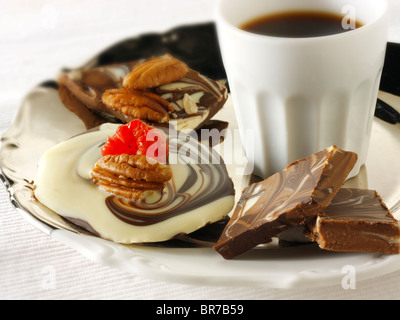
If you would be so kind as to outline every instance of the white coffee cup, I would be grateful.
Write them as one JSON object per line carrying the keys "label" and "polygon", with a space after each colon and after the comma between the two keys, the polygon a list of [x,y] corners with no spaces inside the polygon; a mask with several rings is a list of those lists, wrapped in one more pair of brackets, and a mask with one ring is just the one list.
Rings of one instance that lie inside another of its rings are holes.
{"label": "white coffee cup", "polygon": [[[291,162],[306,157],[331,145],[358,153],[358,161],[349,177],[357,175],[367,156],[376,102],[387,42],[387,3],[383,0],[232,0],[219,0],[216,17],[219,41],[224,65],[226,70],[242,141],[248,160],[254,164],[254,174],[264,178],[282,169]],[[326,36],[303,38],[289,38],[261,35],[242,30],[238,27],[248,21],[266,14],[298,10],[328,12],[342,15],[344,23],[349,18],[356,18],[363,26],[354,30]],[[245,141],[245,130],[254,130],[254,141]]]}

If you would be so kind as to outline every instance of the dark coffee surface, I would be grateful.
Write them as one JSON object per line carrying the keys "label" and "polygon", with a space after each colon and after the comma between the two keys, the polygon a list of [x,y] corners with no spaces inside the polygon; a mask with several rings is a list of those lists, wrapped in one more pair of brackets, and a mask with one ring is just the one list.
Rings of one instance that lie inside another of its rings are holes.
{"label": "dark coffee surface", "polygon": [[[248,21],[239,27],[243,30],[258,34],[279,37],[285,37],[298,38],[324,36],[346,32],[352,30],[349,26],[347,17],[325,12],[292,11],[266,15]],[[355,22],[355,28],[361,27],[361,23]],[[345,29],[342,25],[343,20],[346,28]]]}

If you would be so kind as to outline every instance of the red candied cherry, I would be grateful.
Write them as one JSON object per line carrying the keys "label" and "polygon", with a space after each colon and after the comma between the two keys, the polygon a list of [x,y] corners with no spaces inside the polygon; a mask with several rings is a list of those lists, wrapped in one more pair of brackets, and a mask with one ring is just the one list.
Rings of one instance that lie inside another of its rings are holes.
{"label": "red candied cherry", "polygon": [[140,154],[156,159],[159,163],[165,163],[168,152],[168,147],[165,134],[160,130],[156,129],[137,119],[136,119],[126,124],[118,127],[115,134],[107,139],[104,146],[101,149],[102,156],[108,155],[125,154],[135,155]]}

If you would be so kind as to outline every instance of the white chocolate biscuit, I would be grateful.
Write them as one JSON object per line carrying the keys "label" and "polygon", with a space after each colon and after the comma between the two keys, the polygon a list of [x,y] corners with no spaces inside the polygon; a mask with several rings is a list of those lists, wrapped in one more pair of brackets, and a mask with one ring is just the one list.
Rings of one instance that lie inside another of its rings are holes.
{"label": "white chocolate biscuit", "polygon": [[[232,182],[228,175],[224,164],[200,161],[210,156],[210,149],[196,142],[183,142],[174,138],[170,138],[170,153],[176,151],[175,162],[170,164],[173,174],[172,180],[168,181],[161,195],[154,195],[153,199],[139,200],[126,199],[103,191],[91,180],[90,172],[94,164],[101,156],[101,147],[109,135],[113,135],[118,125],[112,124],[104,124],[97,130],[78,135],[57,145],[45,153],[40,161],[38,173],[35,180],[35,197],[43,204],[63,217],[80,225],[106,239],[125,244],[166,241],[182,234],[188,234],[206,225],[220,220],[232,210],[234,203],[234,191]],[[180,152],[179,148],[186,152]]]}

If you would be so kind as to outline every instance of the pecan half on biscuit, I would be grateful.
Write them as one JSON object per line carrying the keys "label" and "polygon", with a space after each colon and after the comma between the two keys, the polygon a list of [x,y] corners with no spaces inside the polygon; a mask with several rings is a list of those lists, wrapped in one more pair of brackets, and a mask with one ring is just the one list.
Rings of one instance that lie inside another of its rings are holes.
{"label": "pecan half on biscuit", "polygon": [[109,108],[117,110],[123,114],[130,117],[162,123],[167,123],[169,120],[169,115],[167,111],[171,108],[168,101],[153,93],[145,91],[122,88],[120,89],[110,89],[104,92],[102,96],[102,102]]}
{"label": "pecan half on biscuit", "polygon": [[124,78],[123,83],[123,87],[133,89],[140,89],[142,90],[159,86],[170,83],[184,77],[188,73],[189,69],[187,65],[181,61],[169,55],[165,55],[147,61],[137,66],[128,74]]}
{"label": "pecan half on biscuit", "polygon": [[123,154],[119,155],[110,155],[104,156],[97,161],[91,172],[92,179],[99,187],[108,192],[128,198],[135,199],[145,198],[151,191],[162,190],[166,182],[172,178],[172,171],[169,166],[155,161],[150,160],[144,155],[134,155]]}

